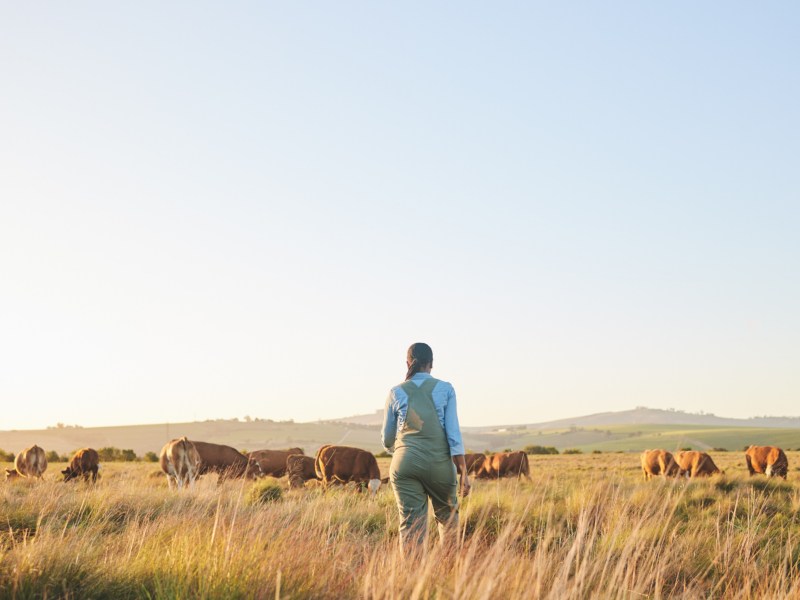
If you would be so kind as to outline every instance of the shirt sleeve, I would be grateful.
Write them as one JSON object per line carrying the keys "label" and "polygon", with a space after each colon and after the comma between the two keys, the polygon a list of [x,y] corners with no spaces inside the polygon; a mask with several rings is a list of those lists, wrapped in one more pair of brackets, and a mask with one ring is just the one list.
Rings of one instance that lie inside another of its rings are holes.
{"label": "shirt sleeve", "polygon": [[451,456],[464,455],[465,451],[462,439],[457,412],[456,394],[452,386],[449,386],[448,395],[448,400],[444,410],[444,427],[450,449]]}
{"label": "shirt sleeve", "polygon": [[391,390],[386,401],[384,413],[384,421],[382,429],[382,443],[385,449],[389,451],[392,451],[395,441],[397,428],[397,416],[393,392],[392,394]]}

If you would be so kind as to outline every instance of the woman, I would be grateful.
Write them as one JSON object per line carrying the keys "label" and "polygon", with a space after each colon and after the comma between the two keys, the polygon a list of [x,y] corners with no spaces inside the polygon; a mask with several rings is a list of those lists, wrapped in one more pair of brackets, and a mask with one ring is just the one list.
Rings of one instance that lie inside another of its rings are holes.
{"label": "woman", "polygon": [[430,375],[433,361],[432,350],[426,343],[415,343],[409,347],[406,361],[408,369],[405,382],[391,389],[386,405],[382,437],[384,447],[394,451],[390,469],[390,479],[395,493],[400,515],[400,547],[407,551],[414,545],[424,541],[427,533],[428,500],[432,503],[441,541],[445,537],[447,528],[455,527],[458,521],[458,488],[456,468],[460,477],[461,496],[466,496],[470,489],[457,413],[455,392],[451,384],[435,379]]}

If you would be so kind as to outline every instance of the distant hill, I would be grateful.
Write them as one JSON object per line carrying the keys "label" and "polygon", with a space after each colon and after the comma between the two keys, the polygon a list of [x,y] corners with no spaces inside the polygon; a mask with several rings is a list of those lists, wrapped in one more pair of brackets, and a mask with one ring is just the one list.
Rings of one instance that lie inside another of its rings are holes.
{"label": "distant hill", "polygon": [[[464,444],[469,451],[519,449],[530,445],[553,446],[559,449],[576,448],[586,451],[632,451],[660,447],[673,450],[688,446],[697,449],[725,448],[736,451],[749,444],[774,444],[787,448],[800,448],[800,417],[763,417],[748,419],[730,419],[707,414],[697,414],[640,407],[629,411],[609,412],[535,424],[483,427],[463,427]],[[68,454],[81,447],[133,449],[140,456],[149,451],[158,452],[166,441],[185,435],[191,439],[230,445],[241,450],[250,450],[299,446],[312,455],[321,445],[329,443],[357,446],[374,452],[381,451],[380,432],[383,410],[370,414],[309,423],[281,422],[257,419],[248,421],[230,420],[88,428],[67,427],[36,430],[0,431],[0,449],[16,452],[35,443],[46,449]]]}
{"label": "distant hill", "polygon": [[[589,427],[613,425],[636,425],[641,424],[664,425],[701,425],[723,427],[791,428],[800,428],[800,417],[777,417],[769,416],[741,419],[721,417],[708,413],[691,413],[675,410],[654,409],[643,407],[638,407],[628,411],[605,412],[539,423],[524,425],[529,429],[551,429],[574,426],[579,427]],[[503,426],[472,428],[477,431],[486,431],[497,430]],[[513,425],[507,427],[519,427],[519,425]]]}

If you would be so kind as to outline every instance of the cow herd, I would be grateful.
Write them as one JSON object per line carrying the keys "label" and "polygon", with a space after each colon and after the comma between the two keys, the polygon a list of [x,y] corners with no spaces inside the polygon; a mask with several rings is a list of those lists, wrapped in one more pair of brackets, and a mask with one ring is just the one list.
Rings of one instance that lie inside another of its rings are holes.
{"label": "cow herd", "polygon": [[[655,476],[693,478],[725,473],[718,468],[709,454],[699,451],[684,451],[678,452],[674,455],[666,450],[644,450],[640,456],[644,480],[648,480]],[[772,446],[750,446],[745,452],[746,464],[750,475],[759,474],[764,474],[769,477],[777,476],[787,480],[788,468],[788,461],[786,455],[782,449]]]}
{"label": "cow herd", "polygon": [[[360,448],[335,445],[323,445],[314,457],[306,456],[301,448],[282,450],[260,450],[244,454],[229,446],[181,438],[169,441],[160,451],[159,461],[170,488],[192,487],[198,477],[210,473],[218,474],[218,483],[235,478],[255,479],[262,476],[282,477],[287,475],[290,488],[301,488],[309,480],[319,480],[324,488],[354,482],[359,490],[364,486],[374,495],[387,478],[382,479],[375,455]],[[644,477],[647,481],[654,476],[694,478],[722,473],[708,453],[697,451],[684,451],[673,454],[665,450],[645,450],[640,457]],[[465,459],[468,473],[478,479],[494,479],[502,477],[524,477],[530,480],[528,456],[522,451],[488,454],[466,454]],[[749,475],[759,474],[787,478],[788,461],[783,449],[771,446],[751,446],[744,452]],[[6,469],[6,478],[41,478],[47,467],[47,460],[43,449],[35,444],[16,455],[13,469]],[[99,455],[93,448],[83,448],[75,453],[62,473],[65,482],[79,477],[96,482],[99,468]]]}

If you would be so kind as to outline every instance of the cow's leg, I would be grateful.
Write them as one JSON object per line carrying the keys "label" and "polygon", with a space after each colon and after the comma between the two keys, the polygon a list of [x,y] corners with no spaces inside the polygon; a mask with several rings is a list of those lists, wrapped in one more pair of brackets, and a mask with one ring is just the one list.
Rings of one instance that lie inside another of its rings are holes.
{"label": "cow's leg", "polygon": [[746,454],[745,457],[746,461],[746,465],[749,472],[749,475],[752,476],[756,473],[752,465],[751,458],[750,456]]}

